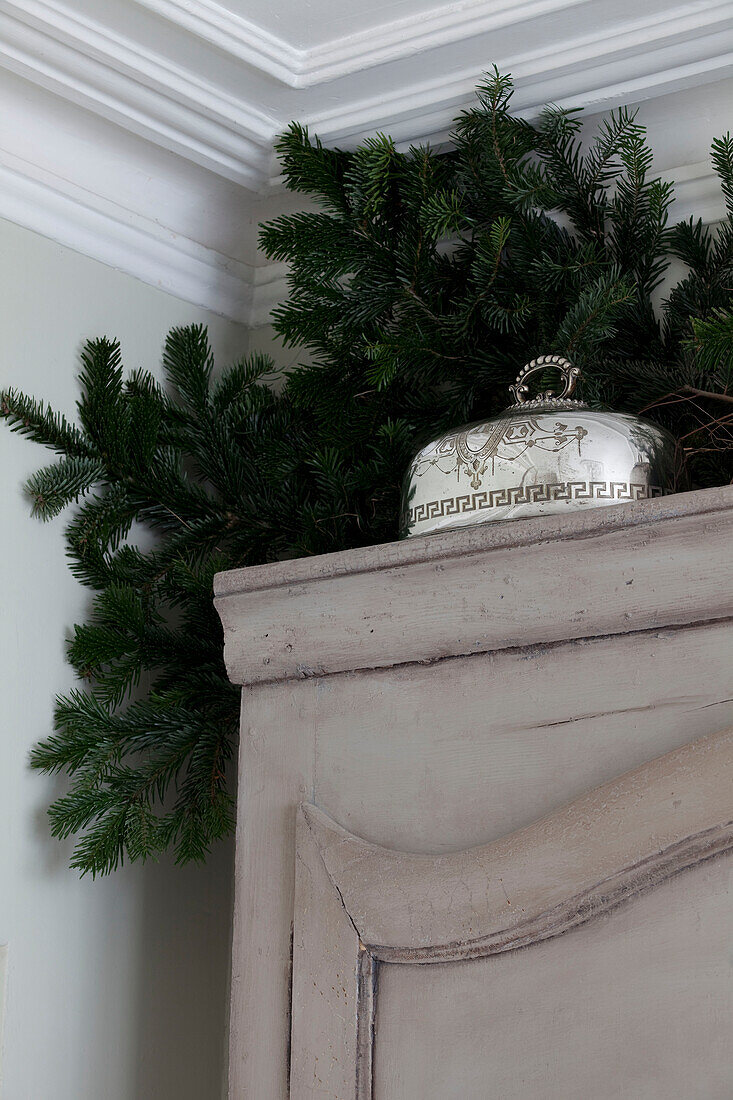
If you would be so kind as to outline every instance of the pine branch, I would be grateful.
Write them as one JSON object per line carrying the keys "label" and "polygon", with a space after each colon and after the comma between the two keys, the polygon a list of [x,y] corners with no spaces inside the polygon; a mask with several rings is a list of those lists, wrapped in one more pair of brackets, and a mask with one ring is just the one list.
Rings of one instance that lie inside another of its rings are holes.
{"label": "pine branch", "polygon": [[185,404],[198,413],[205,409],[208,401],[211,379],[214,363],[208,340],[207,329],[202,325],[192,325],[187,327],[173,329],[167,337],[164,351],[163,360],[168,380],[177,391]]}
{"label": "pine branch", "polygon": [[344,176],[350,161],[350,155],[336,150],[326,149],[317,137],[311,140],[307,127],[292,122],[288,130],[276,141],[275,150],[280,160],[286,182],[289,189],[304,194],[314,195],[328,208],[340,213],[349,212],[344,190]]}
{"label": "pine branch", "polygon": [[46,520],[53,518],[67,506],[77,500],[104,477],[104,464],[98,460],[75,455],[62,458],[57,462],[38,471],[26,482],[26,491],[33,501],[32,514]]}
{"label": "pine branch", "polygon": [[0,416],[7,420],[12,430],[52,449],[58,453],[70,457],[89,457],[89,449],[80,430],[69,423],[63,414],[55,413],[51,407],[42,401],[38,402],[14,389],[0,391]]}
{"label": "pine branch", "polygon": [[693,335],[687,342],[687,349],[694,354],[699,365],[707,375],[720,377],[726,389],[733,384],[733,302],[728,310],[720,309],[713,311],[711,315],[705,318],[693,318],[691,322]]}
{"label": "pine branch", "polygon": [[730,132],[712,142],[711,155],[713,166],[721,182],[721,187],[725,200],[728,217],[733,219],[733,139]]}
{"label": "pine branch", "polygon": [[575,305],[570,309],[557,331],[556,345],[559,350],[582,361],[590,354],[592,349],[603,341],[611,339],[615,334],[617,321],[625,304],[632,298],[633,286],[621,278],[619,270],[613,270],[597,280],[580,295]]}
{"label": "pine branch", "polygon": [[[519,366],[545,351],[569,354],[583,366],[585,400],[645,415],[674,432],[693,488],[733,481],[733,144],[726,134],[711,147],[729,217],[712,229],[695,220],[667,227],[672,188],[653,176],[652,151],[634,114],[623,109],[608,117],[590,140],[583,132],[581,112],[549,107],[535,124],[512,114],[512,79],[494,70],[478,88],[475,103],[457,119],[450,152],[418,147],[399,152],[387,135],[377,135],[349,153],[329,148],[295,123],[277,144],[287,185],[318,207],[277,218],[260,230],[264,252],[289,264],[288,297],[273,313],[278,338],[305,354],[283,377],[266,355],[245,357],[217,376],[205,328],[195,325],[172,330],[164,349],[165,385],[144,369],[125,373],[118,342],[103,338],[85,345],[77,426],[28,396],[9,389],[0,397],[0,412],[12,429],[50,448],[60,457],[29,480],[34,512],[46,519],[71,506],[65,537],[71,570],[96,595],[89,616],[74,628],[67,654],[82,686],[57,700],[53,730],[31,755],[34,768],[67,776],[68,789],[49,809],[53,834],[76,839],[72,866],[94,876],[171,849],[178,861],[199,860],[233,827],[229,774],[239,723],[239,696],[223,665],[221,626],[212,603],[213,576],[220,570],[390,541],[398,535],[401,481],[415,451],[455,425],[502,413]],[[660,307],[652,295],[675,258],[687,266]]]}

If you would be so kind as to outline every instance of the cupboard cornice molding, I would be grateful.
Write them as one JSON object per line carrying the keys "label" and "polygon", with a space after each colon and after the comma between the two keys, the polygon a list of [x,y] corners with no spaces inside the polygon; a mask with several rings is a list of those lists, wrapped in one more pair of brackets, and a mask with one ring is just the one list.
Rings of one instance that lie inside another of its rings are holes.
{"label": "cupboard cornice molding", "polygon": [[313,677],[504,650],[709,623],[733,617],[733,576],[729,552],[733,541],[733,487],[727,486],[564,515],[471,527],[459,531],[219,574],[215,581],[216,605],[224,625],[225,657],[230,678],[241,685]]}

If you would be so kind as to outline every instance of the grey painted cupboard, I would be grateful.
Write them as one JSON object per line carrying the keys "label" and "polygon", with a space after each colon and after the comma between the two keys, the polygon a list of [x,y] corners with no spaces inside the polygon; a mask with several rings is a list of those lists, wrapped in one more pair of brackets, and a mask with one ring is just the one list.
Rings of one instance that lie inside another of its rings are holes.
{"label": "grey painted cupboard", "polygon": [[216,586],[229,674],[242,690],[231,1018],[230,1097],[242,1100],[731,1100],[733,1084],[733,486],[571,514],[493,525],[343,553],[220,574]]}

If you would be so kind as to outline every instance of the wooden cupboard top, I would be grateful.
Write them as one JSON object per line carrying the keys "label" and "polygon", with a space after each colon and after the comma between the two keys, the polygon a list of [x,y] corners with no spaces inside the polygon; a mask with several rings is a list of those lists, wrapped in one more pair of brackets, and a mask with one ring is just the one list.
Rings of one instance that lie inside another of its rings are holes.
{"label": "wooden cupboard top", "polygon": [[312,580],[327,580],[335,577],[360,573],[487,552],[500,548],[516,548],[542,542],[591,537],[600,533],[636,527],[686,516],[700,516],[733,509],[733,484],[703,490],[591,509],[587,511],[478,525],[457,530],[323,555],[306,557],[221,572],[214,577],[214,594],[218,598],[275,588]]}
{"label": "wooden cupboard top", "polygon": [[588,638],[733,618],[733,485],[574,513],[480,526],[393,543],[219,573],[215,579],[215,602],[224,626],[226,667],[234,683],[252,684],[442,659],[521,646],[578,641]]}

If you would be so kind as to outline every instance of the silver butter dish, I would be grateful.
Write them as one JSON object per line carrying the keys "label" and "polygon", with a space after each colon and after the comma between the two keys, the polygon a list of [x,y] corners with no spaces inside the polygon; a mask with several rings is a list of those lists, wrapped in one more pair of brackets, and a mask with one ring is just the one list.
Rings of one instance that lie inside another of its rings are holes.
{"label": "silver butter dish", "polygon": [[[676,447],[674,438],[666,431],[635,416],[592,409],[572,397],[581,371],[562,356],[540,356],[524,366],[511,390],[515,402],[498,417],[464,426],[428,444],[414,458],[404,482],[402,536],[424,535],[480,523],[558,513],[659,496],[673,491]],[[564,383],[560,392],[549,389],[530,400],[527,381],[531,375],[557,368]]]}

